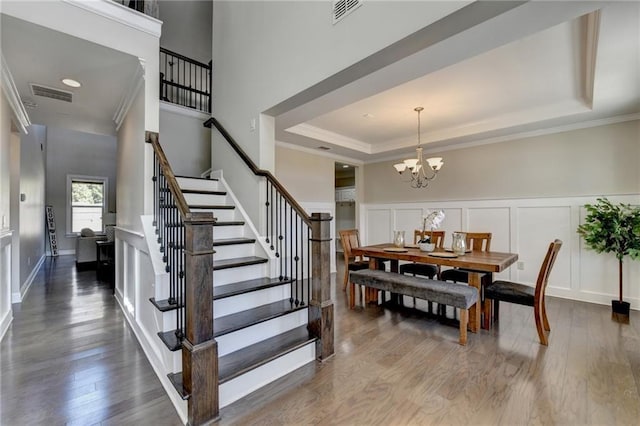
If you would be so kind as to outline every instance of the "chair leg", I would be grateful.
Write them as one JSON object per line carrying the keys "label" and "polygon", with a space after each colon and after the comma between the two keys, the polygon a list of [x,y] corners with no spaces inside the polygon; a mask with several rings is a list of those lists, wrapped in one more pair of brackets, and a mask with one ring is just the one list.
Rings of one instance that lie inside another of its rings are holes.
{"label": "chair leg", "polygon": [[484,323],[483,328],[487,330],[490,329],[491,325],[491,312],[492,300],[487,298],[485,298],[484,303]]}
{"label": "chair leg", "polygon": [[495,322],[499,320],[499,300],[494,300],[493,303],[493,322]]}
{"label": "chair leg", "polygon": [[352,282],[351,282],[347,285],[349,285],[349,309],[354,309],[355,307],[355,284]]}
{"label": "chair leg", "polygon": [[547,346],[548,344],[547,338],[544,329],[543,330],[542,317],[541,319],[542,314],[541,312],[542,308],[540,305],[536,305],[535,307],[534,305],[534,314],[536,326],[540,341],[541,344]]}
{"label": "chair leg", "polygon": [[550,326],[548,320],[548,318],[546,312],[546,305],[544,297],[542,300],[542,316],[544,328],[546,331],[550,331]]}
{"label": "chair leg", "polygon": [[462,345],[466,345],[467,341],[467,336],[468,314],[468,310],[466,309],[460,309],[459,332],[460,335],[459,340],[459,344]]}
{"label": "chair leg", "polygon": [[347,287],[349,279],[349,271],[348,266],[345,265],[345,271],[343,283],[343,291],[345,291]]}

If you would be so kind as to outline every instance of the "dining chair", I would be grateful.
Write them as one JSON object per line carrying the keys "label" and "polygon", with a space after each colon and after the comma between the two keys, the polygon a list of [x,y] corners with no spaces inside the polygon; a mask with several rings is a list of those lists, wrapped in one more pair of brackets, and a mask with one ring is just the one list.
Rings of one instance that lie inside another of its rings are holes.
{"label": "dining chair", "polygon": [[349,278],[349,271],[355,271],[369,268],[369,261],[359,256],[352,255],[352,248],[356,248],[360,246],[359,232],[358,229],[348,229],[346,230],[340,230],[339,233],[340,240],[343,248],[345,273],[344,274],[343,290],[345,290],[347,286]]}
{"label": "dining chair", "polygon": [[[471,249],[473,251],[490,251],[492,233],[488,232],[467,232],[465,241],[467,249]],[[444,281],[463,282],[468,284],[468,272],[464,269],[455,268],[447,270],[441,272],[440,279]],[[491,274],[486,274],[485,282],[487,283],[491,281]]]}
{"label": "dining chair", "polygon": [[[418,275],[421,276],[425,276],[432,279],[436,276],[439,276],[440,271],[438,266],[429,264],[419,263],[407,263],[399,266],[399,272],[402,274],[409,274],[414,276]],[[414,232],[414,244],[416,244],[426,235],[430,235],[431,241],[436,247],[441,249],[444,247],[445,231],[431,231],[433,232],[426,231],[424,232],[417,228]]]}
{"label": "dining chair", "polygon": [[493,309],[495,320],[498,321],[499,311],[499,302],[501,301],[534,307],[534,317],[539,338],[541,344],[547,346],[548,342],[547,332],[551,332],[546,312],[545,295],[550,273],[562,244],[561,240],[555,239],[549,246],[538,275],[535,287],[513,282],[498,280],[486,286],[484,290],[484,326],[487,330],[490,326],[492,309]]}

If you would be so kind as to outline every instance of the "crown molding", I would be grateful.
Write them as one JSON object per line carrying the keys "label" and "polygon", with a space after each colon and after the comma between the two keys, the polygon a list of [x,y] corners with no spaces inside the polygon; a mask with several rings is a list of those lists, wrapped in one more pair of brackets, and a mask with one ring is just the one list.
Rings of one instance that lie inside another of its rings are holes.
{"label": "crown molding", "polygon": [[159,38],[161,34],[162,21],[145,14],[136,11],[118,3],[112,0],[89,1],[73,0],[62,0],[63,2],[96,14],[105,18]]}
{"label": "crown molding", "polygon": [[29,117],[23,104],[8,65],[3,55],[0,52],[1,76],[3,91],[8,102],[15,116],[21,132],[28,133],[27,129],[31,124]]}
{"label": "crown molding", "polygon": [[361,166],[366,163],[361,160],[336,154],[309,148],[285,142],[276,141],[275,145],[278,147],[304,152],[309,154],[333,159],[335,160],[353,165]]}
{"label": "crown molding", "polygon": [[302,123],[286,129],[285,131],[310,138],[357,151],[368,154],[372,154],[373,153],[371,144],[355,139],[347,137],[337,133],[333,132],[314,126],[304,123]]}
{"label": "crown molding", "polygon": [[145,73],[144,60],[139,57],[139,64],[136,68],[132,76],[129,80],[129,83],[125,92],[114,114],[113,120],[116,125],[116,131],[118,131],[124,120],[136,97],[143,86]]}

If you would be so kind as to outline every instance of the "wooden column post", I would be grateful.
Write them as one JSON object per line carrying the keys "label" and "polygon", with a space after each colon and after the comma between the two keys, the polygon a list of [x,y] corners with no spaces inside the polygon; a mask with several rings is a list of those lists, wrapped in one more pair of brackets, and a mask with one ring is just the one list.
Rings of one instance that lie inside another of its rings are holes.
{"label": "wooden column post", "polygon": [[188,403],[188,419],[190,425],[202,425],[215,420],[219,414],[218,379],[218,362],[217,343],[213,337],[213,225],[215,221],[212,213],[193,213],[192,217],[184,220],[186,244],[185,249],[185,269],[186,273],[185,290],[185,338],[182,351],[183,377],[183,388],[190,396]]}
{"label": "wooden column post", "polygon": [[331,298],[330,263],[331,250],[330,225],[332,218],[328,213],[313,213],[311,217],[312,224],[311,231],[312,286],[309,310],[309,331],[318,338],[316,345],[316,354],[318,359],[322,361],[327,359],[334,354],[334,307]]}

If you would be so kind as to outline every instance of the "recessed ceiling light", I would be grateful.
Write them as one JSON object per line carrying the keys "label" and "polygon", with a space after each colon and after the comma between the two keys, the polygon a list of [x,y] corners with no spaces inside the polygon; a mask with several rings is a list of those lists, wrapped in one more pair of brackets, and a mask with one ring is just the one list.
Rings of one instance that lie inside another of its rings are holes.
{"label": "recessed ceiling light", "polygon": [[62,79],[62,83],[70,87],[76,88],[81,87],[81,83],[75,80],[68,78],[64,78],[66,79]]}
{"label": "recessed ceiling light", "polygon": [[349,168],[349,165],[345,164],[343,164],[342,167],[345,168]]}

